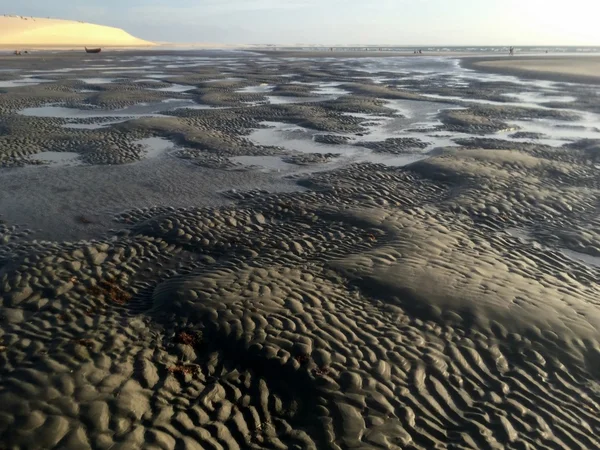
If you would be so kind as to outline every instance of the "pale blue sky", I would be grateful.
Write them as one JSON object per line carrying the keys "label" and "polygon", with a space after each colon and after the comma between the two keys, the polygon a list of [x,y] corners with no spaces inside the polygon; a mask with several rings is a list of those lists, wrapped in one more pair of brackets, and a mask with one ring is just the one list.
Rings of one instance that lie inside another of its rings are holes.
{"label": "pale blue sky", "polygon": [[600,28],[597,23],[600,12],[600,0],[298,0],[0,0],[0,13],[81,20],[124,28],[138,37],[154,41],[232,43],[314,44],[475,45],[600,45]]}

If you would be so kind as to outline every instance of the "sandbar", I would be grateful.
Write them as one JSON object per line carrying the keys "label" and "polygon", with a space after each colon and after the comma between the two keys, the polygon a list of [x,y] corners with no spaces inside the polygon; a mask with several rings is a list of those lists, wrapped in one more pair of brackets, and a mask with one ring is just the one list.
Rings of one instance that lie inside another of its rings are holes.
{"label": "sandbar", "polygon": [[521,57],[511,58],[507,57],[497,58],[467,58],[462,61],[463,66],[487,72],[516,75],[521,77],[546,79],[557,81],[578,82],[596,84],[600,84],[600,56],[587,56],[563,56]]}

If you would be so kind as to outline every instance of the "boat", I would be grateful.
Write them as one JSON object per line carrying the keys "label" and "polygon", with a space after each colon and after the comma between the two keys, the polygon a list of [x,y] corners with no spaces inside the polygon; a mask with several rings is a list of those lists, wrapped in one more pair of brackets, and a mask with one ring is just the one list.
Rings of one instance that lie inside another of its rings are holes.
{"label": "boat", "polygon": [[101,48],[94,48],[88,49],[86,46],[85,49],[86,53],[99,53],[101,52]]}

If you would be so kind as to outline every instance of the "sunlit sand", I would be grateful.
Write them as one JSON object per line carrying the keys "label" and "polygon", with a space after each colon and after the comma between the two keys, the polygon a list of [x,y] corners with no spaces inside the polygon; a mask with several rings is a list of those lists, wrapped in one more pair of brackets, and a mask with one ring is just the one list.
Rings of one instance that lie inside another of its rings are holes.
{"label": "sunlit sand", "polygon": [[109,46],[130,47],[154,46],[154,43],[134,37],[122,29],[83,22],[64,20],[18,16],[0,16],[0,48],[38,47],[42,48],[88,46],[93,47]]}
{"label": "sunlit sand", "polygon": [[540,57],[508,58],[500,60],[482,61],[475,62],[474,66],[478,68],[519,75],[528,75],[544,78],[556,79],[560,78],[569,81],[565,78],[571,77],[571,81],[581,81],[600,82],[600,58],[595,56],[591,57],[585,56],[574,56],[570,57]]}

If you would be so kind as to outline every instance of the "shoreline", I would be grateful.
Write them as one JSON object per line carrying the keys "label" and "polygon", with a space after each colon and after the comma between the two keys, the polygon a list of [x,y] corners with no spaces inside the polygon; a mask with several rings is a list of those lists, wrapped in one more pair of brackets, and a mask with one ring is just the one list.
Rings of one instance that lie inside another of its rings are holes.
{"label": "shoreline", "polygon": [[509,75],[530,79],[540,79],[552,81],[592,84],[600,84],[600,70],[596,76],[588,74],[594,71],[596,67],[600,67],[600,56],[595,55],[567,56],[560,55],[556,56],[543,55],[545,56],[517,56],[513,58],[505,57],[462,57],[460,63],[463,68],[487,73]]}
{"label": "shoreline", "polygon": [[470,54],[467,52],[425,52],[421,54],[415,54],[411,52],[385,51],[355,51],[337,50],[333,51],[321,50],[263,50],[243,49],[243,50],[255,53],[277,57],[326,58],[359,58],[372,57],[376,58],[395,57],[437,57],[441,56],[456,57],[465,57]]}

